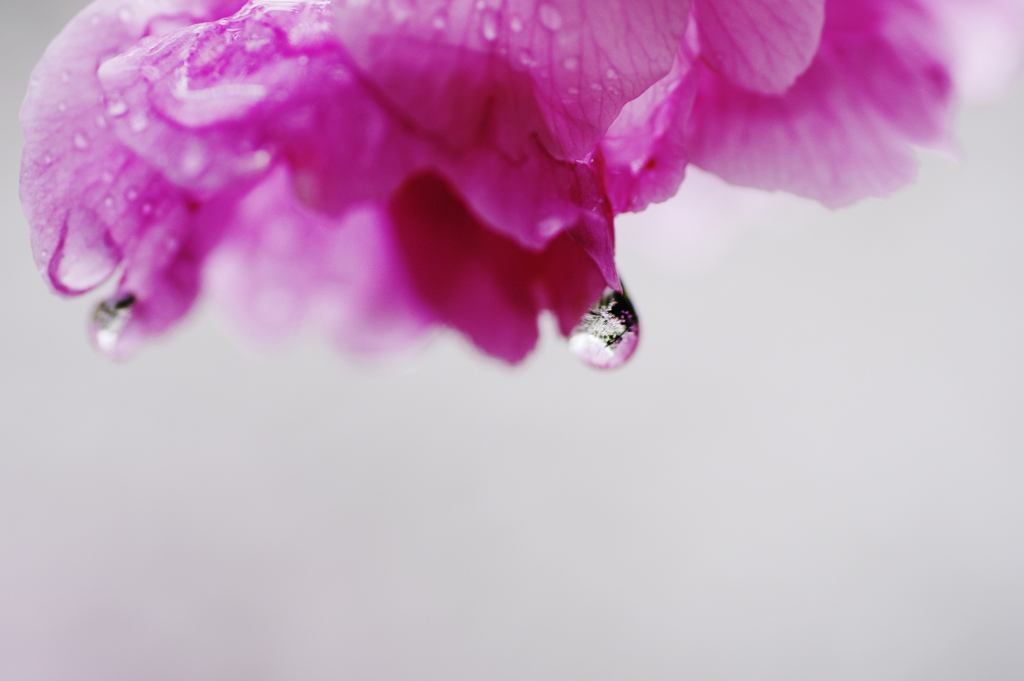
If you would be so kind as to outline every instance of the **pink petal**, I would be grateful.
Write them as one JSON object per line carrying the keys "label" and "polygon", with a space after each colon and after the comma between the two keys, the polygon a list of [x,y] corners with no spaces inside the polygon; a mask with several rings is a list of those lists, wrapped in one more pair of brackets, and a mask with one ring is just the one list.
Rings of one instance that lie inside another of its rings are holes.
{"label": "pink petal", "polygon": [[[510,0],[500,3],[471,0],[428,0],[416,3],[341,2],[336,6],[338,32],[364,77],[370,79],[399,110],[419,126],[443,137],[459,148],[472,143],[475,134],[492,123],[502,124],[506,111],[499,96],[507,75],[488,73],[489,66],[469,75],[457,66],[468,61],[470,55],[490,55],[528,78],[541,111],[545,129],[536,130],[549,153],[559,158],[581,160],[625,104],[667,73],[681,42],[689,11],[689,0]],[[458,100],[457,116],[451,103]]]}
{"label": "pink petal", "polygon": [[440,321],[462,332],[484,352],[513,363],[523,360],[537,342],[537,316],[543,308],[554,312],[562,332],[567,335],[605,288],[605,279],[591,258],[568,233],[560,234],[540,253],[523,248],[486,228],[468,210],[442,178],[432,173],[411,178],[391,201],[389,211],[411,279],[419,295]]}
{"label": "pink petal", "polygon": [[662,202],[676,194],[683,180],[688,159],[685,147],[685,129],[696,91],[696,79],[689,76],[692,65],[682,50],[671,72],[642,95],[625,106],[600,142],[600,154],[606,190],[615,213],[643,211],[650,203]]}
{"label": "pink petal", "polygon": [[276,342],[294,333],[306,321],[325,328],[347,351],[382,352],[401,349],[420,336],[434,320],[411,287],[385,210],[373,204],[362,204],[335,218],[298,203],[293,192],[294,180],[286,169],[280,166],[240,202],[206,268],[206,281],[231,315],[248,334],[265,342]]}
{"label": "pink petal", "polygon": [[715,70],[738,86],[756,92],[767,94],[784,92],[809,65],[817,50],[825,16],[825,0],[694,0],[694,11],[699,29],[701,56]]}
{"label": "pink petal", "polygon": [[822,44],[812,65],[783,96],[765,96],[743,90],[705,67],[699,73],[699,87],[688,129],[688,148],[692,162],[732,183],[768,189],[781,189],[816,199],[834,208],[868,196],[884,196],[910,181],[915,172],[914,144],[929,145],[944,142],[949,120],[951,85],[945,62],[934,54],[935,26],[915,0],[831,0]]}

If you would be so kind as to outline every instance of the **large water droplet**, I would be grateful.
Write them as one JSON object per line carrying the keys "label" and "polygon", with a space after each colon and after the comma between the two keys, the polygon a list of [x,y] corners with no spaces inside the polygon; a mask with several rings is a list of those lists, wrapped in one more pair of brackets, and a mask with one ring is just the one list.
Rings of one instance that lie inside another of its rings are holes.
{"label": "large water droplet", "polygon": [[133,294],[128,293],[119,295],[103,301],[97,306],[94,312],[91,327],[94,340],[99,350],[108,355],[115,355],[118,339],[132,317],[134,307],[137,301]]}
{"label": "large water droplet", "polygon": [[587,312],[569,336],[569,347],[571,352],[588,364],[596,368],[605,369],[615,368],[623,364],[633,355],[639,340],[639,320],[631,301],[624,291],[620,292],[607,288],[600,300]]}

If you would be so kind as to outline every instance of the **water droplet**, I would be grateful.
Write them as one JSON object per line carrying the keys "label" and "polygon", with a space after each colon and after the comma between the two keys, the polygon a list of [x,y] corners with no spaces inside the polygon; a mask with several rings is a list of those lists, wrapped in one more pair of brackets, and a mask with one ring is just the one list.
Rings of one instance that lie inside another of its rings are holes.
{"label": "water droplet", "polygon": [[103,171],[101,175],[101,179],[103,183],[107,184],[111,184],[114,179],[114,175],[109,171]]}
{"label": "water droplet", "polygon": [[81,150],[86,150],[89,146],[89,142],[87,138],[84,133],[80,132],[76,132],[73,139],[75,147]]}
{"label": "water droplet", "polygon": [[132,187],[131,187],[126,190],[125,195],[126,199],[131,202],[135,201],[138,198],[139,194],[138,190]]}
{"label": "water droplet", "polygon": [[556,31],[560,29],[562,25],[562,16],[558,9],[549,4],[545,3],[538,6],[538,17],[542,25],[546,28],[552,31]]}
{"label": "water droplet", "polygon": [[117,14],[122,23],[129,23],[132,18],[132,12],[130,8],[126,7],[122,7]]}
{"label": "water droplet", "polygon": [[570,71],[574,71],[578,69],[580,64],[579,59],[573,56],[569,56],[563,61],[563,65],[565,69]]}
{"label": "water droplet", "polygon": [[128,293],[115,296],[103,301],[96,307],[92,320],[91,329],[94,340],[100,351],[108,355],[114,355],[118,340],[132,317],[134,307],[137,301],[133,294]]}
{"label": "water droplet", "polygon": [[608,79],[618,79],[618,72],[614,68],[610,67],[606,70],[605,74]]}
{"label": "water droplet", "polygon": [[40,253],[42,259],[47,259],[49,256],[49,252],[47,249],[43,249]]}
{"label": "water droplet", "polygon": [[63,113],[67,110],[67,106],[66,102],[62,101],[58,103],[58,108],[59,112]]}
{"label": "water droplet", "polygon": [[113,117],[119,117],[124,115],[128,110],[128,105],[124,101],[118,100],[114,100],[108,103],[107,110],[108,114]]}
{"label": "water droplet", "polygon": [[115,204],[113,197],[109,196],[108,196],[104,199],[103,203],[105,207],[109,209],[114,207],[114,202]]}
{"label": "water droplet", "polygon": [[154,209],[153,203],[147,200],[141,207],[141,212],[144,216],[148,216],[152,214]]}
{"label": "water droplet", "polygon": [[512,16],[509,22],[509,25],[512,31],[518,33],[522,31],[524,26],[522,20],[517,16]]}
{"label": "water droplet", "polygon": [[138,112],[130,118],[129,125],[133,132],[140,133],[146,130],[150,124],[147,115],[142,112]]}
{"label": "water droplet", "polygon": [[45,165],[49,165],[53,163],[53,159],[51,155],[47,154],[44,158],[43,161]]}
{"label": "water droplet", "polygon": [[600,300],[587,312],[569,336],[569,348],[572,353],[588,364],[596,368],[605,369],[615,368],[622,365],[633,355],[639,340],[639,320],[631,301],[624,291],[620,292],[607,288]]}
{"label": "water droplet", "polygon": [[492,10],[485,10],[481,16],[481,30],[484,38],[488,41],[493,41],[497,38],[498,32],[498,15]]}
{"label": "water droplet", "polygon": [[102,128],[107,128],[107,123],[106,118],[101,114],[97,115],[95,120],[97,127]]}

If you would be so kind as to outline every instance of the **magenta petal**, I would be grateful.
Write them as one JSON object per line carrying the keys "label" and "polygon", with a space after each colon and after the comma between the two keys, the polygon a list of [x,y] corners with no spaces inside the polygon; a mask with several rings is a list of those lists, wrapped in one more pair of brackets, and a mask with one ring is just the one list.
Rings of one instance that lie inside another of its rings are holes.
{"label": "magenta petal", "polygon": [[[411,5],[404,3],[350,2],[336,4],[338,32],[362,73],[420,127],[455,141],[482,127],[492,111],[491,87],[462,87],[463,74],[448,67],[468,54],[492,55],[529,78],[550,134],[545,141],[550,154],[575,161],[583,158],[626,102],[637,96],[668,71],[681,42],[689,11],[689,0],[510,0],[499,3],[470,0],[428,0]],[[453,115],[452,96],[460,102],[458,117]],[[456,57],[438,59],[445,50]],[[500,90],[504,75],[493,83]],[[422,89],[409,85],[423,82]]]}
{"label": "magenta petal", "polygon": [[829,5],[829,16],[819,52],[811,66],[783,96],[765,96],[743,90],[705,67],[699,74],[699,88],[688,128],[687,140],[691,161],[732,183],[768,189],[782,189],[818,200],[831,207],[843,206],[866,196],[884,196],[910,181],[915,171],[914,144],[929,145],[943,143],[949,120],[951,81],[944,62],[932,52],[935,28],[914,0],[833,0]]}
{"label": "magenta petal", "polygon": [[443,179],[430,173],[409,179],[392,201],[389,210],[413,284],[420,296],[440,321],[460,331],[484,352],[516,364],[533,349],[538,337],[537,316],[542,309],[553,310],[563,333],[568,334],[605,287],[605,279],[589,255],[567,234],[558,235],[541,253],[528,250],[484,227],[466,208]]}
{"label": "magenta petal", "polygon": [[738,86],[756,92],[767,94],[783,92],[807,69],[817,50],[825,16],[825,0],[694,0],[694,8],[700,36],[701,55],[710,66]]}

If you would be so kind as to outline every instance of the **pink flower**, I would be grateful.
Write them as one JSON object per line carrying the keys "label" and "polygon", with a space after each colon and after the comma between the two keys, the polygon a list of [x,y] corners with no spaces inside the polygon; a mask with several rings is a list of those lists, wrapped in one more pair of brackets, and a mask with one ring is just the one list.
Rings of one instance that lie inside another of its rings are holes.
{"label": "pink flower", "polygon": [[343,347],[370,352],[402,347],[436,324],[455,328],[488,354],[516,363],[536,344],[538,313],[549,309],[580,354],[599,366],[622,363],[636,343],[635,313],[621,293],[609,293],[593,313],[584,315],[606,290],[621,291],[613,259],[612,215],[672,196],[691,161],[735,183],[800,193],[833,205],[888,192],[910,179],[913,144],[940,144],[946,137],[952,90],[945,44],[932,6],[957,0],[723,0],[508,0],[501,2],[457,0],[251,0],[96,0],[53,42],[34,74],[22,113],[25,136],[21,192],[40,272],[64,295],[81,295],[120,271],[117,292],[98,307],[93,327],[99,349],[118,357],[182,319],[202,288],[209,288],[253,335],[273,341],[310,319],[324,326]]}

